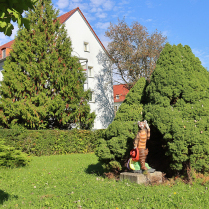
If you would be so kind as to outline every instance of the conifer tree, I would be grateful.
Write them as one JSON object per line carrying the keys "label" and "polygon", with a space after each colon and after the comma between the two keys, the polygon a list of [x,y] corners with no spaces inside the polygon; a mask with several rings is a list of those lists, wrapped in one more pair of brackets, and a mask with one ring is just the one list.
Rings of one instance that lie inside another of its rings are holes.
{"label": "conifer tree", "polygon": [[[175,45],[166,44],[157,62],[156,68],[152,75],[150,83],[146,89],[149,100],[149,104],[145,106],[145,117],[152,126],[151,131],[151,138],[150,141],[155,140],[159,142],[165,153],[164,160],[160,162],[163,164],[166,160],[168,163],[168,169],[172,169],[174,173],[182,172],[185,173],[193,168],[199,172],[205,172],[209,170],[209,75],[206,69],[202,66],[200,61],[192,52],[189,46]],[[154,130],[159,133],[157,138],[152,132]],[[159,156],[162,154],[158,151]]]}
{"label": "conifer tree", "polygon": [[12,128],[16,124],[32,129],[39,129],[52,127],[55,128],[69,128],[70,124],[74,123],[79,124],[81,128],[91,128],[93,122],[95,117],[95,113],[90,113],[90,108],[87,103],[89,92],[84,92],[83,87],[85,77],[78,59],[71,56],[72,49],[70,39],[67,35],[67,31],[57,18],[58,12],[54,9],[50,0],[39,0],[36,5],[33,11],[28,12],[27,17],[30,21],[30,31],[24,28],[20,28],[13,44],[11,54],[5,61],[3,73],[4,79],[1,85],[1,104],[0,121],[6,127]]}
{"label": "conifer tree", "polygon": [[99,161],[102,163],[104,169],[110,171],[117,172],[124,169],[126,163],[130,157],[130,151],[133,147],[133,141],[138,131],[138,127],[137,122],[142,120],[143,103],[145,103],[144,93],[147,82],[144,77],[141,77],[131,89],[127,95],[124,101],[119,108],[117,112],[113,122],[109,125],[104,134],[104,138],[99,140],[98,147],[95,154],[99,157]]}

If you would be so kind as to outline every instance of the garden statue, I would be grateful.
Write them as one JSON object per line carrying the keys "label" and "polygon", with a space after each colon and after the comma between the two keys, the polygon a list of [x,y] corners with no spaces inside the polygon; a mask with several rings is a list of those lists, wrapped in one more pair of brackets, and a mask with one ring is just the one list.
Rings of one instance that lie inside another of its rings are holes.
{"label": "garden statue", "polygon": [[151,173],[156,171],[153,169],[146,163],[145,164],[146,157],[148,154],[148,150],[146,147],[146,143],[147,141],[150,137],[150,129],[148,124],[146,120],[144,121],[138,121],[139,130],[134,140],[134,150],[133,148],[130,152],[131,157],[128,162],[127,167],[135,172],[143,173],[141,172],[144,171],[149,170],[147,171]]}

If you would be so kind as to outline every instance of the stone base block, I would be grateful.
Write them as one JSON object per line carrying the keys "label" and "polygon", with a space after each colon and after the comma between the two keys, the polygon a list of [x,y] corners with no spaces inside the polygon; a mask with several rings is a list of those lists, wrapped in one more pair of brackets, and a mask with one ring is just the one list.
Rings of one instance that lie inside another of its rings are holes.
{"label": "stone base block", "polygon": [[128,179],[129,180],[134,183],[141,184],[158,184],[162,183],[162,181],[163,177],[162,172],[156,171],[154,173],[142,174],[138,173],[126,172],[120,173],[120,180]]}

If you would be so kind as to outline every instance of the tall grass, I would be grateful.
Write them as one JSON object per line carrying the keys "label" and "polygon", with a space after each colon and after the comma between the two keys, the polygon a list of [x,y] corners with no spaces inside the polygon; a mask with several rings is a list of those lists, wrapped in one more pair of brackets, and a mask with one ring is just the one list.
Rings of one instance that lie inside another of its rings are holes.
{"label": "tall grass", "polygon": [[101,176],[102,172],[102,167],[98,162],[96,156],[93,154],[78,154],[51,156],[33,157],[32,161],[28,167],[9,169],[0,169],[0,207],[5,208],[62,208],[108,208],[112,209],[131,208],[196,208],[208,208],[209,204],[209,192],[207,188],[209,184],[207,183],[203,185],[196,183],[192,185],[185,184],[177,181],[176,183],[168,185],[159,185],[151,186],[139,185],[126,181],[122,182],[108,179]]}

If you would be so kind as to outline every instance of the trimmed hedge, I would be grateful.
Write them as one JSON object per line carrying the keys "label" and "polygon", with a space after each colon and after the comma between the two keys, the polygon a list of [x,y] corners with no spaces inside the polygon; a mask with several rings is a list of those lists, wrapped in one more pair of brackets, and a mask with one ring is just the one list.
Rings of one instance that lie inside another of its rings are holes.
{"label": "trimmed hedge", "polygon": [[64,130],[24,130],[4,129],[0,129],[0,138],[6,139],[5,144],[13,147],[17,150],[19,150],[28,154],[36,156],[47,155],[65,154],[74,153],[84,153],[93,152],[97,145],[98,139],[102,137],[103,130],[92,131],[88,130],[78,130],[76,129],[68,131]]}

